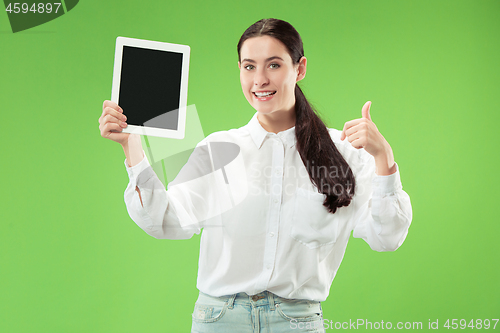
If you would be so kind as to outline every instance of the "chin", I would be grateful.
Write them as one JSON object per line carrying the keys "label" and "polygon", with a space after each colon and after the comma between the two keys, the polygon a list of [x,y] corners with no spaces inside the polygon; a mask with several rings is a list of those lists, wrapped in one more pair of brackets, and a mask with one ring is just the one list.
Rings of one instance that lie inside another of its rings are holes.
{"label": "chin", "polygon": [[268,115],[266,114],[270,114],[274,112],[276,111],[271,109],[265,108],[258,108],[254,107],[255,110],[261,114]]}
{"label": "chin", "polygon": [[273,112],[276,111],[276,108],[269,104],[265,105],[263,105],[260,103],[254,103],[252,104],[251,104],[254,109],[260,113],[264,114],[268,114]]}
{"label": "chin", "polygon": [[269,115],[274,113],[275,115],[277,111],[278,113],[278,110],[273,110],[271,111],[260,111],[261,114],[265,115]]}

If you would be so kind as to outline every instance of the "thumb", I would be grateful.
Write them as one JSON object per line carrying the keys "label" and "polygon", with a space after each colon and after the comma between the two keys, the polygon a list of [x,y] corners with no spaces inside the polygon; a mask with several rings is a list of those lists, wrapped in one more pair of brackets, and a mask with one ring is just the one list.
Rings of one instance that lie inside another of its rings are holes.
{"label": "thumb", "polygon": [[371,121],[370,112],[369,112],[371,105],[371,101],[369,101],[365,103],[362,109],[362,118],[365,118]]}

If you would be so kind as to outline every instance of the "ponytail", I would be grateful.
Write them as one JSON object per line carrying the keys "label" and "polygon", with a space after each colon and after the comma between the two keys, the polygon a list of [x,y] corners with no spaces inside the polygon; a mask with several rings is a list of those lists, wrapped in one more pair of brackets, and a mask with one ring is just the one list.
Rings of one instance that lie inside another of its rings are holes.
{"label": "ponytail", "polygon": [[307,100],[300,87],[296,84],[295,91],[295,96],[296,100],[295,107],[296,116],[295,133],[297,141],[297,149],[309,175],[311,182],[317,187],[319,192],[325,194],[326,198],[323,204],[330,213],[335,213],[338,208],[349,205],[354,194],[355,184],[354,174],[347,163],[334,144],[325,125],[315,112]]}

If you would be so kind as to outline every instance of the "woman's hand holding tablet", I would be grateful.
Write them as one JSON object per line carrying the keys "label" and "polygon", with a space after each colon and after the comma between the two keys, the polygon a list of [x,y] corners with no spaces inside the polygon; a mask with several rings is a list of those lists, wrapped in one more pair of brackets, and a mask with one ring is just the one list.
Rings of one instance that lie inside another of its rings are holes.
{"label": "woman's hand holding tablet", "polygon": [[127,118],[124,114],[122,108],[112,101],[106,100],[103,104],[103,110],[99,120],[101,136],[121,144],[126,156],[128,165],[133,166],[139,163],[143,158],[142,146],[141,144],[140,137],[136,134],[131,134],[122,132],[125,127],[128,127],[126,122]]}
{"label": "woman's hand holding tablet", "polygon": [[126,122],[127,118],[123,113],[122,108],[112,101],[106,100],[103,104],[103,109],[102,114],[99,119],[101,135],[103,137],[119,143],[123,145],[128,140],[129,134],[127,133],[122,133],[123,128],[128,127]]}

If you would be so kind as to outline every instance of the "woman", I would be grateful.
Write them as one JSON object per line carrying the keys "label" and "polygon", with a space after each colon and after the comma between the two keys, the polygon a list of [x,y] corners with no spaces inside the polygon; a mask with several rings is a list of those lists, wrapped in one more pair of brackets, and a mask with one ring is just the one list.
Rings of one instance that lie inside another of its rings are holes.
{"label": "woman", "polygon": [[[181,239],[190,237],[204,227],[201,242],[197,287],[201,291],[193,313],[192,332],[324,332],[320,302],[327,298],[330,286],[342,260],[350,233],[365,240],[373,250],[394,251],[401,245],[406,236],[411,220],[411,207],[408,195],[403,191],[391,148],[370,118],[368,101],[362,108],[362,117],[346,123],[342,131],[327,128],[314,112],[297,84],[306,74],[307,63],[299,34],[289,23],[274,19],[259,20],[245,31],[238,44],[240,77],[243,93],[248,101],[257,111],[248,124],[242,128],[210,134],[199,146],[211,147],[216,141],[237,144],[239,151],[232,170],[229,164],[224,172],[225,184],[220,185],[221,171],[213,167],[212,179],[170,186],[167,192],[152,171],[142,151],[139,138],[119,132],[126,126],[123,110],[113,102],[105,101],[100,122],[101,135],[122,144],[126,157],[126,165],[130,179],[125,195],[128,211],[134,221],[149,234],[157,238]],[[221,201],[225,193],[245,192],[237,201],[227,205]],[[192,157],[185,168],[193,171],[203,162],[204,158]]]}

